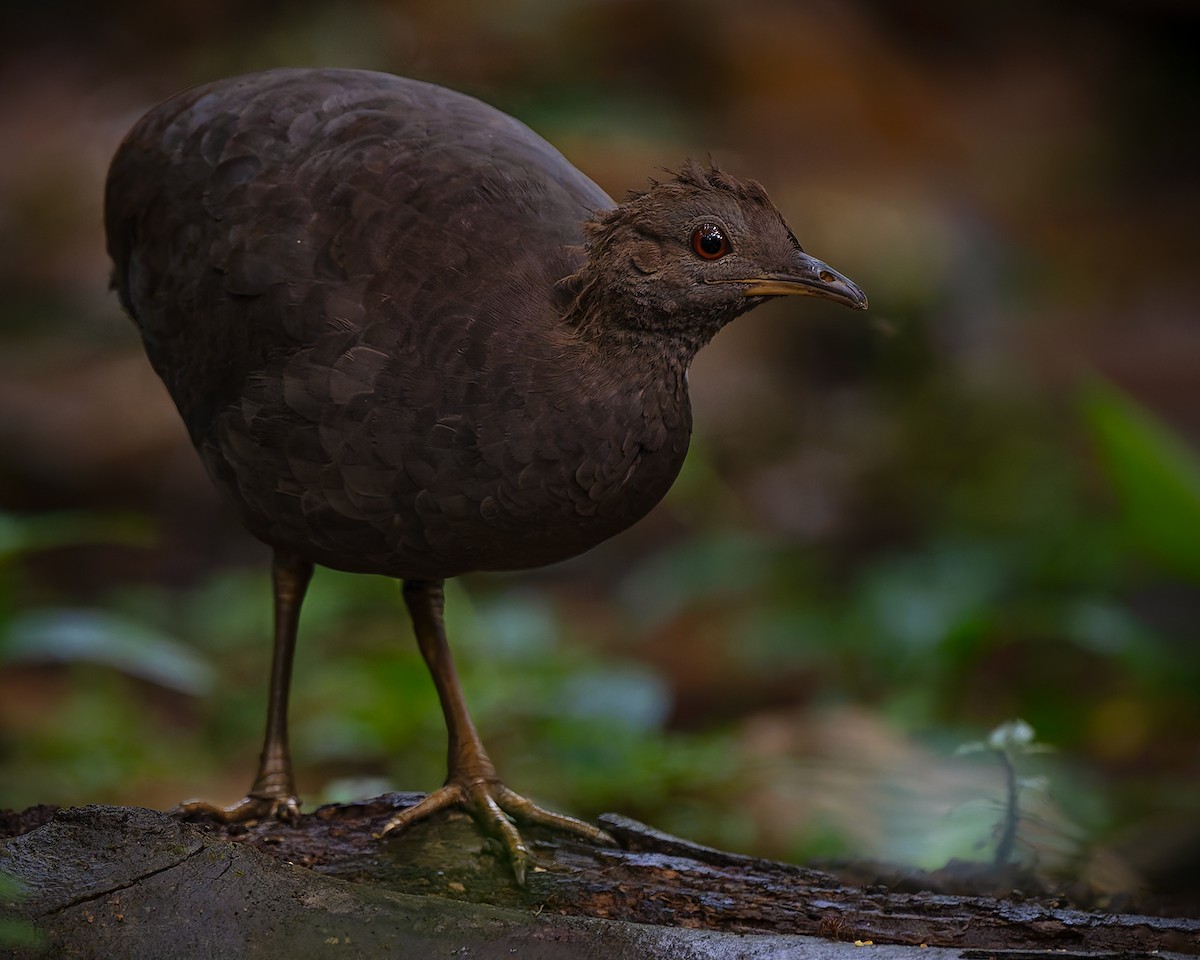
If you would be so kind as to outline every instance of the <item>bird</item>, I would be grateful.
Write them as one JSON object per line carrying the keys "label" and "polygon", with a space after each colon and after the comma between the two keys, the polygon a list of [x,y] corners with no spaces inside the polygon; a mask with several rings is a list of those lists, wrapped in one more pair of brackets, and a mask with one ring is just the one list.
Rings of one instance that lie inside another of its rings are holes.
{"label": "bird", "polygon": [[105,186],[104,219],[114,287],[214,484],[247,529],[272,549],[274,632],[265,738],[256,773],[245,798],[227,807],[193,800],[175,811],[233,822],[272,818],[295,822],[301,814],[288,742],[288,698],[300,610],[315,565],[397,579],[444,714],[449,744],[445,783],[387,820],[384,837],[450,807],[464,807],[502,847],[515,879],[523,885],[531,855],[517,825],[541,824],[602,845],[614,840],[596,825],[545,809],[506,786],[487,754],[462,692],[443,623],[445,580],[472,572],[535,568],[574,557],[634,524],[663,498],[682,466],[693,427],[686,374],[695,355],[726,323],[770,299],[807,294],[864,310],[868,299],[854,282],[805,252],[760,183],[732,176],[713,161],[688,160],[617,203],[527,125],[471,96],[420,80],[358,69],[281,68],[223,79],[186,90],[150,109],[129,131],[113,156]]}

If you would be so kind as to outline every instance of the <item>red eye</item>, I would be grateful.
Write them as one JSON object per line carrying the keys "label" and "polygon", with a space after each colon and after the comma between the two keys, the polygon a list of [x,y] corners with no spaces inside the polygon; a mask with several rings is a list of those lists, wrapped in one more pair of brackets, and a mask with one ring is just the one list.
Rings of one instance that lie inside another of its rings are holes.
{"label": "red eye", "polygon": [[730,245],[722,228],[712,223],[705,223],[696,228],[691,239],[691,246],[695,254],[705,260],[712,261],[719,259],[730,252]]}

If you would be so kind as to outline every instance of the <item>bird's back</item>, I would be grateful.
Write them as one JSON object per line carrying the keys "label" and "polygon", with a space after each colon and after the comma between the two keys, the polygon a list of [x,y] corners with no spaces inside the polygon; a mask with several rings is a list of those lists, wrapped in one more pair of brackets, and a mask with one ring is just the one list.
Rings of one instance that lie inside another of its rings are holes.
{"label": "bird's back", "polygon": [[[128,135],[112,164],[106,191],[106,225],[116,287],[211,473],[258,537],[333,566],[419,577],[544,563],[577,553],[635,521],[666,491],[687,446],[687,406],[647,414],[605,394],[617,386],[601,376],[585,399],[573,379],[593,366],[562,321],[572,296],[562,282],[583,263],[583,222],[613,202],[547,143],[517,121],[469,97],[416,81],[370,72],[278,70],[215,83],[177,96],[151,111]],[[655,470],[634,468],[660,449],[670,453]]]}
{"label": "bird's back", "polygon": [[[577,258],[546,263],[545,252],[582,244],[581,222],[613,201],[524,124],[474,99],[428,83],[368,71],[282,69],[225,80],[182,93],[149,112],[127,135],[111,166],[106,193],[106,222],[116,290],[143,333],[151,360],[164,378],[195,438],[202,434],[216,407],[228,402],[271,353],[325,336],[330,322],[356,328],[373,321],[379,301],[389,302],[389,323],[420,308],[427,331],[436,315],[512,316],[515,296],[546,298],[556,280],[578,268]],[[526,278],[530,289],[509,292],[516,276]],[[523,205],[530,215],[497,217],[496,210],[520,211]],[[482,228],[492,236],[463,242]]]}

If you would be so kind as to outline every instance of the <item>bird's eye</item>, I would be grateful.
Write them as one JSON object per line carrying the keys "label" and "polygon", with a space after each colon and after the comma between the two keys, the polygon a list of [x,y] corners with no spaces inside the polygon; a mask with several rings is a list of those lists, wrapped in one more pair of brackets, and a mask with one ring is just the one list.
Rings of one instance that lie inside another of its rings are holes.
{"label": "bird's eye", "polygon": [[730,244],[722,228],[712,223],[703,223],[692,233],[691,246],[695,254],[705,260],[712,261],[719,259],[730,252]]}

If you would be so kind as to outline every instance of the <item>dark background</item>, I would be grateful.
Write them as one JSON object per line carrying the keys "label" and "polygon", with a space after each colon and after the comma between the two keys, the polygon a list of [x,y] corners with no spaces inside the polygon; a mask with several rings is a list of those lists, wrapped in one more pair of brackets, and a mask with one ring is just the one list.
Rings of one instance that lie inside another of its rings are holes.
{"label": "dark background", "polygon": [[[762,180],[807,249],[858,281],[872,298],[866,316],[816,302],[774,302],[724,330],[691,371],[697,435],[685,472],[665,503],[638,527],[577,561],[524,575],[471,577],[451,586],[450,630],[478,722],[502,771],[516,788],[585,817],[612,808],[707,843],[779,857],[866,856],[925,866],[992,855],[1000,813],[1000,764],[955,749],[1020,716],[1054,752],[1023,754],[1021,857],[1039,870],[1080,876],[1094,891],[1193,890],[1200,860],[1200,464],[1200,320],[1196,305],[1198,186],[1196,13],[1180,2],[648,2],[644,0],[316,4],[125,0],[105,3],[8,3],[0,29],[0,807],[101,801],[166,806],[187,795],[229,802],[245,791],[258,748],[268,654],[267,556],[218,503],[108,284],[99,209],[106,165],[125,130],[157,99],[214,77],[281,64],[366,66],[433,80],[476,95],[524,119],[616,198],[687,156],[714,157],[732,173]],[[437,785],[445,768],[442,722],[392,583],[321,571],[306,609],[292,706],[301,791],[310,802]]]}

